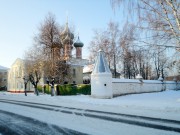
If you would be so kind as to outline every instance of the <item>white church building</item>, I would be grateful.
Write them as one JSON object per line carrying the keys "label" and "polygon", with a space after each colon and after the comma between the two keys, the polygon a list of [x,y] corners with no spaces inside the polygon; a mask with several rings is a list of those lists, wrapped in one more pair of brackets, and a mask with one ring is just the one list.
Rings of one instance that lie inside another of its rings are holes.
{"label": "white church building", "polygon": [[[69,29],[68,24],[67,22],[65,28],[60,35],[61,36],[61,40],[64,51],[63,50],[64,54],[63,53],[64,58],[70,65],[71,72],[70,73],[72,77],[70,81],[67,83],[71,83],[76,82],[74,83],[79,84],[83,83],[83,67],[88,64],[88,60],[86,59],[82,59],[82,48],[84,45],[80,40],[79,35],[75,42],[73,42],[74,38],[74,36]],[[25,71],[24,60],[18,58],[12,65],[8,73],[8,91],[13,92],[24,92],[24,82],[23,78],[25,74]],[[30,82],[28,82],[27,89],[28,92],[34,91],[33,86]],[[42,77],[42,79],[40,82],[41,85],[46,84],[44,77]],[[75,48],[75,57],[72,56],[72,49]]]}

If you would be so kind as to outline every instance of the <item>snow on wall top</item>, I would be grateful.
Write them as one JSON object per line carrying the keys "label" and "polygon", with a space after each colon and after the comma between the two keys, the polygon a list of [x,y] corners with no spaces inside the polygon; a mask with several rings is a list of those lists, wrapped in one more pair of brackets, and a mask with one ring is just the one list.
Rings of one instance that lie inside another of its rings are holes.
{"label": "snow on wall top", "polygon": [[[137,79],[123,79],[113,78],[112,82],[115,83],[140,83],[140,81]],[[142,82],[145,83],[149,83],[158,84],[162,84],[162,82],[158,80],[143,80]]]}
{"label": "snow on wall top", "polygon": [[104,52],[101,50],[99,50],[98,53],[95,64],[95,66],[92,73],[111,73],[111,72],[108,65],[104,55]]}

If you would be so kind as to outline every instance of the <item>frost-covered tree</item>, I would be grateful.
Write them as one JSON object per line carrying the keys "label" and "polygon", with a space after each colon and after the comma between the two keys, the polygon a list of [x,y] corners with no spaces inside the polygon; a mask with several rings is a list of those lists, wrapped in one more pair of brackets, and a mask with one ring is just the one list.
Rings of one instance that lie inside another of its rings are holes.
{"label": "frost-covered tree", "polygon": [[153,37],[160,40],[161,45],[166,46],[168,47],[170,43],[172,44],[176,44],[177,49],[180,48],[180,1],[178,0],[111,0],[111,1],[113,8],[120,7],[124,7],[124,9],[129,9],[126,15],[131,14],[130,18],[131,17],[135,17],[137,21],[139,26],[138,27],[145,31]]}
{"label": "frost-covered tree", "polygon": [[44,64],[43,60],[42,51],[41,49],[34,45],[35,46],[33,46],[29,49],[28,50],[25,54],[25,58],[24,62],[25,68],[24,66],[25,70],[25,76],[27,80],[31,82],[34,87],[35,91],[35,94],[38,95],[39,95],[39,90],[38,92],[37,86],[39,82],[42,77]]}

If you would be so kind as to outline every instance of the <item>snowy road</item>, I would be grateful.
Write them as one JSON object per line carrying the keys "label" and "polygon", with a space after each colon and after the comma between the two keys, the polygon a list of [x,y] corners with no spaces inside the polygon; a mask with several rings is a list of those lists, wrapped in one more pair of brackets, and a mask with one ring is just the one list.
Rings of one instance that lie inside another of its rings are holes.
{"label": "snowy road", "polygon": [[[100,109],[94,109],[97,107],[94,105],[88,106],[88,108],[84,108],[83,105],[77,102],[70,102],[63,100],[58,97],[58,100],[51,98],[52,102],[53,103],[59,101],[62,103],[51,104],[51,103],[44,103],[44,96],[37,97],[33,96],[25,97],[19,96],[0,95],[0,134],[10,134],[15,132],[17,134],[79,134],[115,134],[125,134],[129,135],[133,134],[146,134],[173,135],[180,134],[180,119],[159,118],[150,116],[143,116],[135,114],[129,114],[118,112],[109,111],[105,111]],[[46,96],[47,100],[45,101],[50,101]],[[8,131],[10,133],[5,133]]]}
{"label": "snowy road", "polygon": [[4,135],[43,135],[48,134],[46,135],[55,134],[63,134],[61,135],[68,134],[83,135],[82,133],[68,129],[64,128],[61,128],[57,126],[48,124],[34,119],[32,118],[26,117],[13,113],[5,111],[0,110],[0,117],[1,115],[0,122],[0,133]]}

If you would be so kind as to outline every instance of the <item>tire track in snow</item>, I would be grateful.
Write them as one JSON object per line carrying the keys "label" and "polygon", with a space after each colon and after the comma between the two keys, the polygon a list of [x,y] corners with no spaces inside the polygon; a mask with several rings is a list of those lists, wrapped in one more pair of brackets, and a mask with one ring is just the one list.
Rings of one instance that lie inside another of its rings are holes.
{"label": "tire track in snow", "polygon": [[[88,110],[86,110],[78,108],[69,107],[53,105],[45,104],[30,102],[20,101],[12,100],[0,99],[0,102],[8,103],[18,105],[40,109],[51,111],[57,111],[62,113],[79,115],[80,116],[84,116],[88,117],[93,118],[110,121],[114,122],[118,122],[128,124],[145,127],[150,128],[158,129],[168,131],[172,131],[180,133],[180,126],[180,121],[174,120],[165,119],[149,117],[143,116],[133,115],[118,113],[101,111],[93,110],[86,109]],[[163,123],[168,124],[174,124],[177,126],[171,126],[163,125]],[[117,118],[116,116],[121,116],[121,118]],[[157,123],[151,123],[152,121]],[[140,121],[140,120],[144,120],[145,121]],[[175,127],[178,126],[179,126],[179,127]],[[93,114],[94,113],[96,114]],[[104,115],[101,115],[102,114]],[[161,123],[158,123],[159,122]]]}
{"label": "tire track in snow", "polygon": [[43,122],[40,121],[32,118],[23,116],[21,115],[6,111],[0,110],[0,134],[5,135],[51,135],[57,135],[55,134],[62,135],[88,135],[80,132],[65,128],[62,128],[55,125],[50,124]]}

